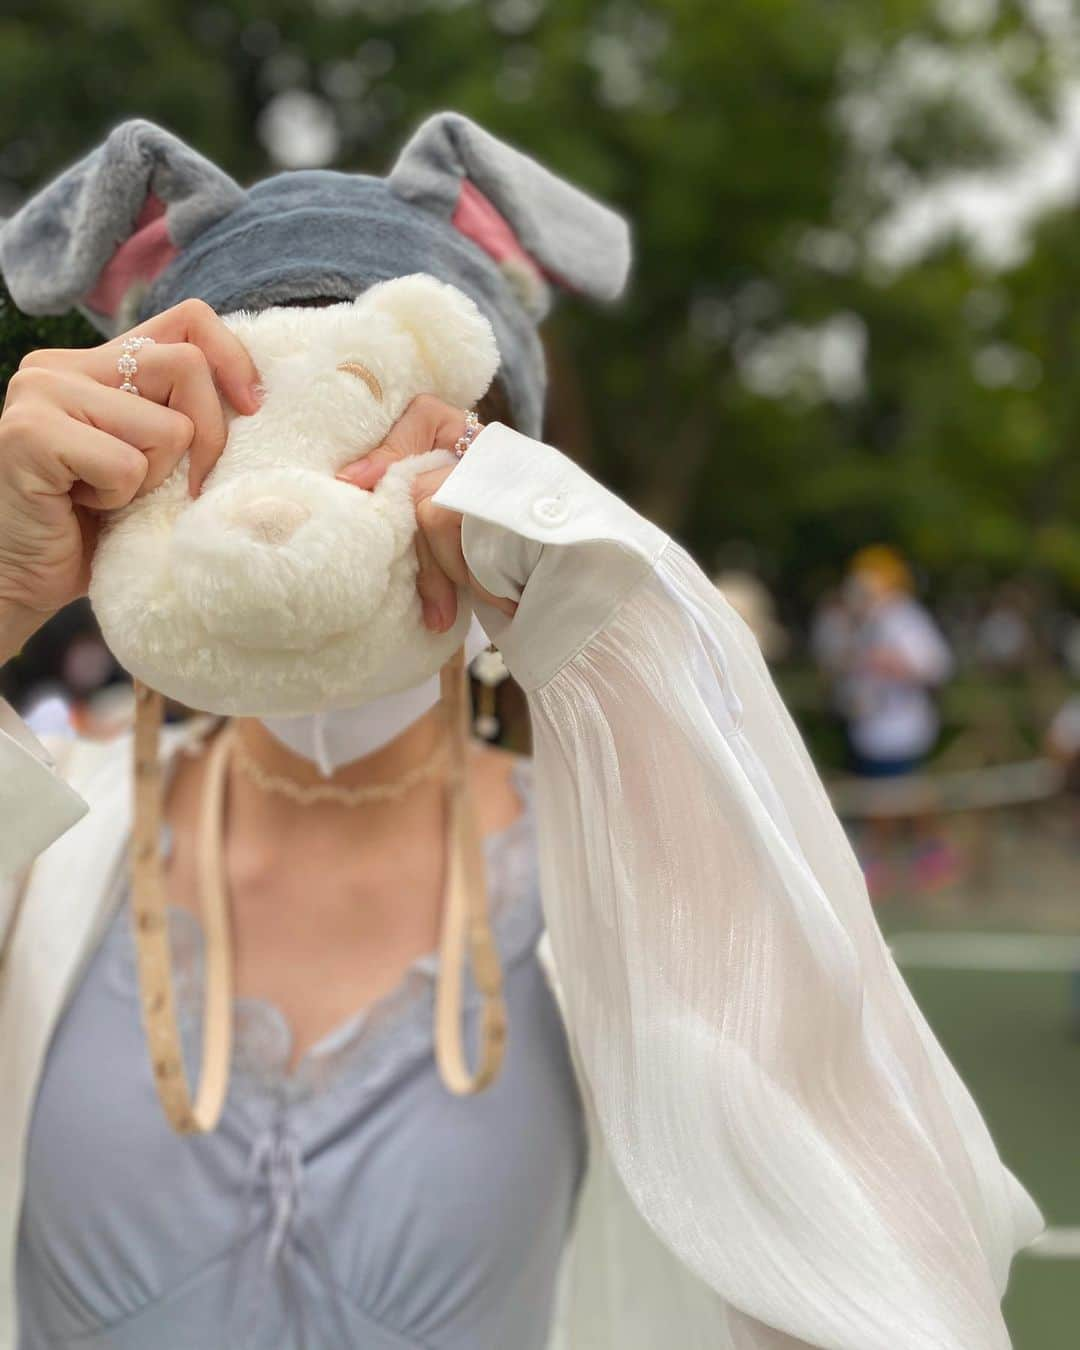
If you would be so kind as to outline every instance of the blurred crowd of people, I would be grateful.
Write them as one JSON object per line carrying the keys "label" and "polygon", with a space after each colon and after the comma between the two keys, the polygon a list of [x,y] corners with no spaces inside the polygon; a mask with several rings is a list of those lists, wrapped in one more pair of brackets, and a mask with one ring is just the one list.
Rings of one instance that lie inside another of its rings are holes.
{"label": "blurred crowd of people", "polygon": [[[854,839],[873,895],[880,901],[894,894],[933,891],[961,879],[965,864],[930,809],[917,807],[918,795],[902,789],[924,771],[939,748],[942,732],[942,694],[951,680],[964,672],[991,681],[1049,681],[1053,692],[1080,685],[1080,619],[1056,608],[1028,581],[1010,581],[981,597],[972,589],[947,598],[936,613],[920,599],[912,567],[896,549],[876,543],[855,553],[841,586],[822,596],[808,626],[804,649],[821,676],[830,717],[842,729],[847,771],[858,781],[874,785],[865,813],[853,826]],[[755,633],[768,660],[782,660],[796,645],[778,621],[768,588],[747,572],[718,575],[717,584]],[[1052,693],[1055,711],[1036,730],[1031,756],[1042,754],[1061,765],[1066,785],[1080,792],[1080,692]],[[882,786],[891,782],[901,789],[891,794]]]}

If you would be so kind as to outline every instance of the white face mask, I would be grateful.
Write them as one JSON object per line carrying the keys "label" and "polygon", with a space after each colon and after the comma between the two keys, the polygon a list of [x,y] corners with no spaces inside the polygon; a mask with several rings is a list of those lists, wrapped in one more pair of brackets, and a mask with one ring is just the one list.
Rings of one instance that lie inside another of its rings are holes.
{"label": "white face mask", "polygon": [[[295,754],[312,761],[326,778],[346,764],[374,753],[393,740],[432,708],[440,699],[440,677],[436,675],[410,689],[376,699],[356,707],[296,716],[270,717],[260,719],[273,736]],[[466,661],[470,662],[488,646],[488,639],[474,616],[465,640]]]}

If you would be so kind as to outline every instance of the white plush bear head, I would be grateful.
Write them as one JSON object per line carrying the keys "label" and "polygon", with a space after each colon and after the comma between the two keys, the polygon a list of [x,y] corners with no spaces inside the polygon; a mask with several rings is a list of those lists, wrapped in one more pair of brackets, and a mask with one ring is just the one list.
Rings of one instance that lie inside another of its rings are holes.
{"label": "white plush bear head", "polygon": [[442,449],[395,464],[371,493],[335,479],[340,468],[377,446],[414,397],[428,392],[459,408],[469,408],[486,392],[499,362],[492,328],[471,300],[453,287],[419,273],[375,285],[354,301],[321,308],[275,308],[225,319],[251,353],[266,392],[255,415],[231,418],[226,447],[195,501],[188,496],[186,456],[166,482],[109,518],[96,548],[89,594],[107,644],[126,669],[145,683],[195,709],[231,715],[290,715],[350,706],[413,686],[434,674],[462,642],[471,616],[466,596],[460,596],[458,622],[446,633],[434,635],[423,626],[416,589],[415,520],[410,481],[419,472],[454,459]]}

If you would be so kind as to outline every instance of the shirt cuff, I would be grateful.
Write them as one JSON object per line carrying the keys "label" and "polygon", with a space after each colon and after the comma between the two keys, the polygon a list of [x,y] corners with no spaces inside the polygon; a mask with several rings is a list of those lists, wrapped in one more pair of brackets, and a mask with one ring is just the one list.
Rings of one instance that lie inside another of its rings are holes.
{"label": "shirt cuff", "polygon": [[7,702],[0,698],[0,878],[12,877],[31,862],[33,858],[87,813],[88,805],[55,771],[54,763],[47,749],[32,733]]}
{"label": "shirt cuff", "polygon": [[629,591],[652,570],[669,541],[666,535],[554,448],[495,422],[484,428],[433,498],[435,503],[463,515],[462,543],[465,559],[477,581],[491,593],[519,602],[512,621],[490,606],[476,604],[477,614],[492,640],[500,647],[512,675],[528,690],[548,681],[609,619]]}

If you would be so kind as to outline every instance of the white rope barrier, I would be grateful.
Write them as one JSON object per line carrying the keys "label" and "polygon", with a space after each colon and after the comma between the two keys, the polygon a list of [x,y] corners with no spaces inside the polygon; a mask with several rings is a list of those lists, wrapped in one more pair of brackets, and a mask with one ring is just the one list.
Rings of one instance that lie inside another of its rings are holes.
{"label": "white rope barrier", "polygon": [[847,819],[918,816],[926,813],[967,812],[1033,804],[1059,795],[1064,785],[1064,771],[1061,765],[1049,759],[1038,758],[1005,765],[936,774],[922,773],[883,779],[846,778],[829,784],[829,793],[838,815]]}
{"label": "white rope barrier", "polygon": [[894,958],[902,968],[1009,973],[1045,972],[1070,974],[1080,970],[1080,938],[1064,933],[1010,933],[930,930],[893,933],[886,939]]}

